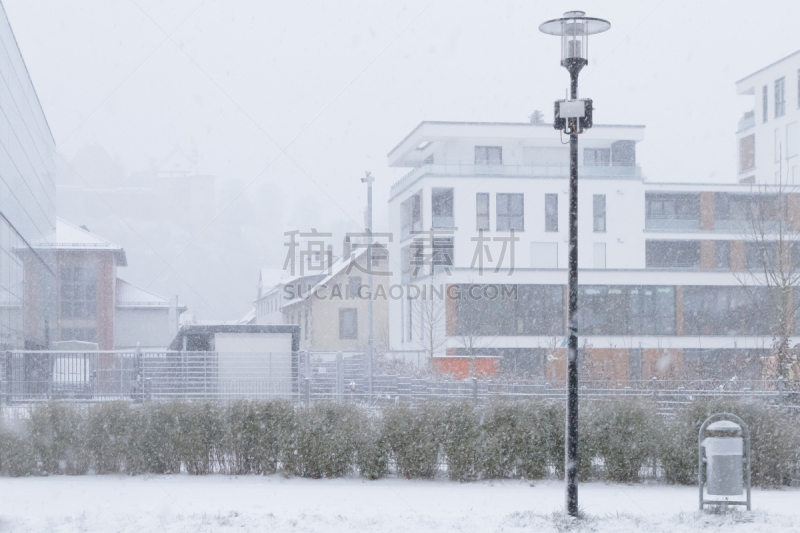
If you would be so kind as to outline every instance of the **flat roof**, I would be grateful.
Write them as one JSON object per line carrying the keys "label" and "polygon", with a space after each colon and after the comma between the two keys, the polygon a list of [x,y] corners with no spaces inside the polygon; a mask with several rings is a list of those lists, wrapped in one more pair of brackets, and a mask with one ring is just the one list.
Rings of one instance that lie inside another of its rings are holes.
{"label": "flat roof", "polygon": [[182,344],[181,340],[184,336],[193,335],[212,335],[218,333],[237,333],[241,334],[262,333],[290,333],[292,336],[292,350],[295,351],[299,350],[300,325],[266,325],[244,324],[220,324],[206,325],[192,324],[181,326],[169,347],[170,350],[182,350]]}
{"label": "flat roof", "polygon": [[741,83],[749,78],[758,74],[786,60],[800,53],[800,50],[797,51],[786,56],[754,72],[735,82],[737,84]]}
{"label": "flat roof", "polygon": [[[425,125],[454,125],[477,126],[514,126],[537,127],[545,127],[553,130],[553,123],[533,124],[529,122],[484,122],[462,121],[422,121],[393,148],[386,156],[389,157],[418,130]],[[594,124],[593,127],[612,128],[645,128],[645,125],[621,125],[599,124]]]}

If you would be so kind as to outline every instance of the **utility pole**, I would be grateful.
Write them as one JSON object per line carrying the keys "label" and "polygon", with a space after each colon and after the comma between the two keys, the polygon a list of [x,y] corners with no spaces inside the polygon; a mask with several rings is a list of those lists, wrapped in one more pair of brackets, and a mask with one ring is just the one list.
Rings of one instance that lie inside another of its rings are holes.
{"label": "utility pole", "polygon": [[365,171],[365,177],[360,179],[363,183],[367,183],[368,191],[367,220],[367,251],[366,258],[368,273],[369,296],[368,305],[368,351],[367,355],[368,375],[368,392],[371,401],[373,394],[373,352],[374,336],[373,332],[374,310],[373,293],[374,289],[373,285],[372,246],[373,241],[372,234],[372,184],[375,179],[369,171]]}
{"label": "utility pole", "polygon": [[577,322],[578,298],[578,135],[592,126],[592,103],[590,99],[578,100],[578,75],[582,68],[588,64],[588,36],[608,30],[611,23],[601,19],[586,17],[583,11],[570,11],[565,13],[563,18],[546,21],[539,28],[543,33],[562,36],[561,65],[567,69],[570,75],[570,100],[556,101],[554,112],[554,128],[569,134],[570,142],[569,209],[568,292],[568,333],[566,434],[565,443],[565,464],[566,506],[568,515],[578,516],[578,395],[579,391],[578,360],[578,326]]}

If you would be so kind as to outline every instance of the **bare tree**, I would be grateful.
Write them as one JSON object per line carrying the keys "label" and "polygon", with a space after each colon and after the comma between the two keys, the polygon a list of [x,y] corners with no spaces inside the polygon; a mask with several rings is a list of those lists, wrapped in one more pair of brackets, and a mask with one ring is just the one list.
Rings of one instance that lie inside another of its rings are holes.
{"label": "bare tree", "polygon": [[[419,320],[420,334],[420,341],[422,348],[428,356],[430,362],[436,353],[439,353],[441,348],[445,345],[447,339],[446,332],[446,310],[445,299],[431,290],[426,289],[413,302],[416,313],[415,313]],[[432,282],[430,288],[434,287]]]}
{"label": "bare tree", "polygon": [[731,212],[731,218],[740,222],[741,238],[745,247],[743,257],[738,258],[742,270],[733,269],[737,279],[749,292],[757,309],[766,305],[770,312],[766,314],[773,339],[772,346],[773,366],[767,369],[770,378],[788,377],[797,358],[796,351],[790,347],[790,339],[793,329],[794,316],[800,305],[800,298],[795,298],[795,288],[800,286],[800,217],[800,202],[794,206],[794,189],[783,176],[782,164],[776,185],[757,185],[754,192],[739,207],[739,213]]}

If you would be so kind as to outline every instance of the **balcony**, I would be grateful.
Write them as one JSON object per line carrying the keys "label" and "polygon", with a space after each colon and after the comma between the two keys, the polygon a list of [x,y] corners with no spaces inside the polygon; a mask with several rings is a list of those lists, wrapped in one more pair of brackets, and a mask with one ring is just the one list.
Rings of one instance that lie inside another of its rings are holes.
{"label": "balcony", "polygon": [[754,127],[755,123],[755,115],[754,111],[750,111],[745,113],[743,117],[739,120],[738,124],[738,128],[737,132],[741,132],[749,128]]}
{"label": "balcony", "polygon": [[[399,192],[403,186],[408,184],[425,175],[456,176],[479,176],[514,177],[521,176],[539,178],[569,178],[569,166],[492,165],[455,164],[426,164],[411,170],[392,186],[392,192]],[[616,178],[641,179],[641,168],[637,166],[622,166],[609,164],[605,166],[580,166],[578,170],[579,178]]]}

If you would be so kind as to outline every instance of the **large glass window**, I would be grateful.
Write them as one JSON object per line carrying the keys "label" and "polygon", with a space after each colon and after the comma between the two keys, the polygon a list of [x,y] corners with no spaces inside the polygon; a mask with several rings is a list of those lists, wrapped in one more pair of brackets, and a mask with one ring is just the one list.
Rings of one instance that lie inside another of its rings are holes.
{"label": "large glass window", "polygon": [[584,151],[584,166],[610,166],[611,162],[611,149],[609,148],[598,149],[592,148],[586,148]]}
{"label": "large glass window", "polygon": [[775,117],[777,118],[783,116],[785,113],[785,79],[783,77],[775,81]]}
{"label": "large glass window", "polygon": [[579,290],[579,311],[578,320],[579,332],[584,335],[671,335],[675,333],[675,288],[670,286],[664,287],[642,286],[581,286]]}
{"label": "large glass window", "polygon": [[606,195],[597,195],[593,195],[593,228],[594,232],[606,232]]}
{"label": "large glass window", "polygon": [[459,298],[456,302],[456,335],[475,335],[480,336],[503,335],[564,335],[564,318],[563,285],[519,285],[515,286],[461,285],[458,288]]}
{"label": "large glass window", "polygon": [[768,88],[766,84],[762,88],[762,122],[766,123],[768,120]]}
{"label": "large glass window", "polygon": [[496,146],[475,146],[475,165],[502,165],[502,147]]}
{"label": "large glass window", "polygon": [[410,236],[413,232],[422,230],[421,217],[421,192],[418,192],[406,200],[401,203],[401,238],[404,239]]}
{"label": "large glass window", "polygon": [[520,193],[498,193],[496,196],[496,229],[499,231],[508,231],[512,229],[516,231],[524,231],[524,196]]}
{"label": "large glass window", "polygon": [[685,286],[683,299],[684,305],[684,335],[766,335],[770,333],[770,325],[775,314],[769,301],[768,289],[760,287],[726,286],[722,287]]}
{"label": "large glass window", "polygon": [[700,241],[672,241],[648,240],[646,243],[646,268],[700,268]]}
{"label": "large glass window", "polygon": [[558,232],[558,194],[545,194],[545,232]]}
{"label": "large glass window", "polygon": [[740,171],[745,171],[753,169],[755,166],[755,135],[752,134],[740,139]]}
{"label": "large glass window", "polygon": [[82,266],[62,266],[60,272],[60,291],[59,296],[61,313],[60,314],[61,319],[95,319],[97,315],[97,272],[94,267]]}
{"label": "large glass window", "polygon": [[339,310],[339,339],[357,339],[358,337],[357,309],[351,308],[343,308]]}
{"label": "large glass window", "polygon": [[454,228],[454,188],[433,188],[431,193],[432,215],[433,228]]}
{"label": "large glass window", "polygon": [[700,213],[700,198],[698,194],[676,194],[646,193],[645,198],[646,216],[645,221],[647,229],[699,229]]}
{"label": "large glass window", "polygon": [[489,193],[476,193],[476,229],[490,231],[490,198]]}

